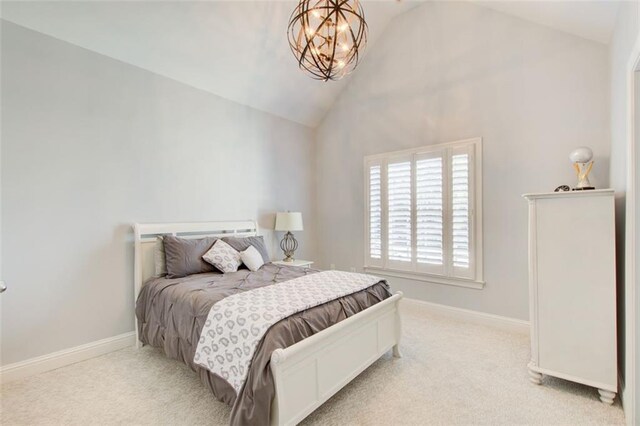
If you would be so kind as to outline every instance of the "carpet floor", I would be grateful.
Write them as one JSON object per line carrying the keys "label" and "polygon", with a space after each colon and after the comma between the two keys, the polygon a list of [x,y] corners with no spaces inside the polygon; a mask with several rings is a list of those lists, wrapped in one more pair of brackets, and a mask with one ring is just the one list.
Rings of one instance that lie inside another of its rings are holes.
{"label": "carpet floor", "polygon": [[[545,376],[542,386],[535,386],[528,381],[526,365],[529,359],[529,342],[528,335],[465,322],[429,312],[425,306],[415,302],[403,301],[403,359],[384,356],[302,422],[306,425],[470,425],[480,424],[503,425],[553,425],[624,424],[624,417],[618,397],[613,407],[600,403],[596,389]],[[0,422],[4,425],[109,425],[113,424],[196,425],[215,425],[228,423],[229,407],[215,400],[190,369],[176,361],[168,359],[158,350],[146,346],[140,350],[129,348],[25,379],[3,385],[0,397]]]}

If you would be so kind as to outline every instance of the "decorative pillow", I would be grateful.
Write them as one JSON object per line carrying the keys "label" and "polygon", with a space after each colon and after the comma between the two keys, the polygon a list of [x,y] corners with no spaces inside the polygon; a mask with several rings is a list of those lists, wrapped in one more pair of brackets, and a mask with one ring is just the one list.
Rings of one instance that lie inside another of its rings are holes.
{"label": "decorative pillow", "polygon": [[242,262],[247,266],[249,270],[253,271],[257,271],[260,267],[264,265],[264,261],[262,256],[260,252],[251,244],[246,250],[240,253],[240,257]]}
{"label": "decorative pillow", "polygon": [[257,236],[253,237],[245,237],[241,238],[231,237],[223,237],[222,240],[224,241],[236,250],[242,252],[246,250],[249,246],[255,247],[261,255],[264,263],[270,262],[270,258],[263,238],[262,236]]}
{"label": "decorative pillow", "polygon": [[161,277],[167,275],[166,261],[166,257],[164,247],[163,236],[158,236],[155,243],[154,248],[155,277]]}
{"label": "decorative pillow", "polygon": [[241,257],[239,252],[222,240],[217,240],[213,245],[210,250],[202,256],[203,259],[224,273],[233,272],[237,271],[241,263]]}
{"label": "decorative pillow", "polygon": [[167,278],[178,278],[193,274],[209,272],[218,272],[215,268],[207,262],[203,261],[202,257],[213,245],[218,239],[215,237],[207,237],[199,239],[187,239],[168,235],[163,237],[167,274]]}

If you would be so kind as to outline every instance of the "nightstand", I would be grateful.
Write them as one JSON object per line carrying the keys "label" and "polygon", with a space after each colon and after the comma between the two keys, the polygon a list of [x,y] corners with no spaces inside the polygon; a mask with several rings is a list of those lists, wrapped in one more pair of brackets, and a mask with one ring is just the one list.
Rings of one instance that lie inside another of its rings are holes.
{"label": "nightstand", "polygon": [[292,266],[308,268],[312,267],[310,266],[314,263],[313,261],[296,259],[296,260],[289,262],[283,261],[281,260],[277,261],[273,261],[272,263],[277,265]]}

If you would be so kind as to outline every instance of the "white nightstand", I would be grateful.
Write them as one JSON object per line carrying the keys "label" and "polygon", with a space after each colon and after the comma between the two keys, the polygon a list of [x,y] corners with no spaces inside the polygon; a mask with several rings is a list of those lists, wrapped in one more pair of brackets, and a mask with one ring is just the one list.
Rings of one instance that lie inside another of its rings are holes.
{"label": "white nightstand", "polygon": [[314,262],[313,261],[296,259],[296,260],[289,262],[288,262],[281,260],[277,261],[273,261],[272,263],[277,265],[292,266],[302,267],[306,268],[310,268],[311,266]]}

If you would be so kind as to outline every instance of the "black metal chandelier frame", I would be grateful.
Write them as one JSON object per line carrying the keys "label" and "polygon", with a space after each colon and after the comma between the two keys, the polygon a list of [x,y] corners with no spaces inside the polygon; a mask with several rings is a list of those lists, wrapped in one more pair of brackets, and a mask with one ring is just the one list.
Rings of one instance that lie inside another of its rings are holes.
{"label": "black metal chandelier frame", "polygon": [[[361,3],[356,0],[301,0],[291,16],[288,28],[289,44],[298,61],[299,67],[310,73],[313,78],[324,81],[331,80],[338,80],[353,71],[358,63],[367,40],[367,33],[368,29]],[[345,30],[348,35],[350,44],[347,51],[337,57],[336,52],[341,31],[338,25],[347,27]],[[322,18],[319,24],[315,25],[311,23],[312,13]]]}

